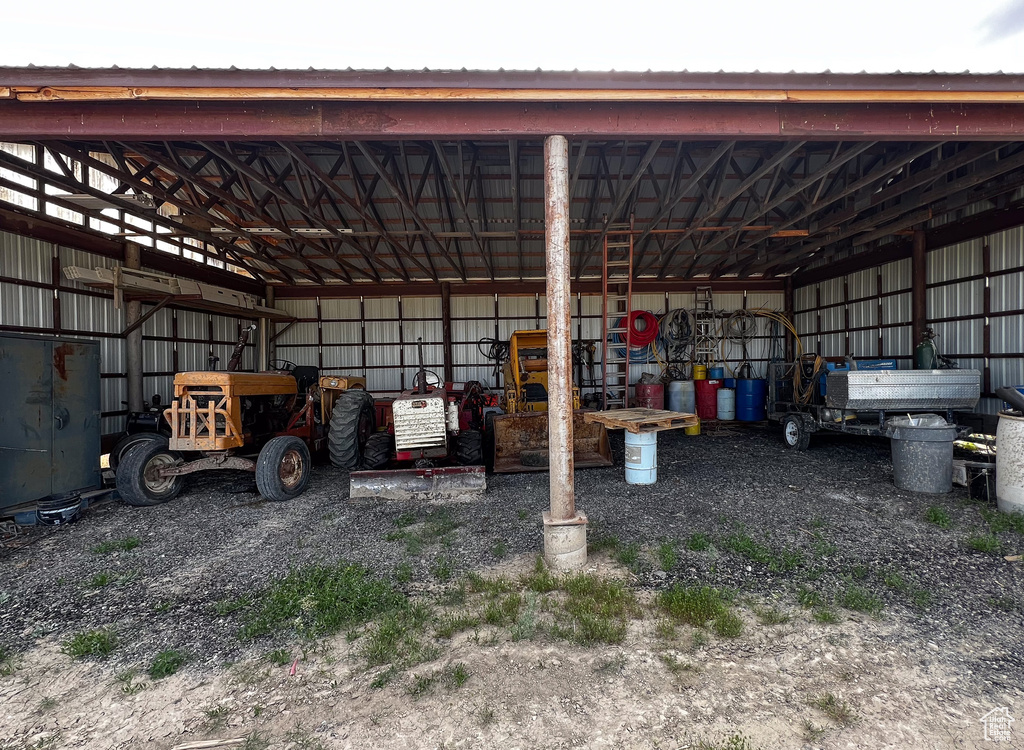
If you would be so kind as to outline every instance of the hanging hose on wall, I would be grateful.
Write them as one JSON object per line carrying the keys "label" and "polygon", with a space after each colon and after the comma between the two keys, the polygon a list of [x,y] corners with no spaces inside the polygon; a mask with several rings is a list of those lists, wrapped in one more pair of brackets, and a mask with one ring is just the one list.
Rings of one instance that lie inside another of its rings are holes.
{"label": "hanging hose on wall", "polygon": [[[629,362],[634,363],[647,363],[654,361],[663,364],[662,360],[658,352],[657,340],[659,333],[659,322],[657,317],[648,311],[637,310],[630,313],[628,322],[630,343]],[[617,333],[612,336],[612,343],[626,343],[622,334]],[[621,357],[626,357],[626,346],[616,348],[616,354]],[[614,324],[614,328],[622,328],[624,324],[624,318],[618,318]]]}
{"label": "hanging hose on wall", "polygon": [[500,388],[501,378],[500,378],[502,367],[509,359],[510,355],[510,345],[508,340],[504,341],[492,338],[482,338],[477,343],[478,350],[484,358],[493,363],[493,373],[494,381]]}
{"label": "hanging hose on wall", "polygon": [[[756,336],[758,323],[755,314],[748,310],[741,309],[733,312],[722,322],[722,336],[720,348],[721,360],[730,374],[740,377],[750,377],[751,366],[749,360],[748,345]],[[727,343],[741,347],[741,359],[739,365],[735,370],[729,365],[725,347]]]}
{"label": "hanging hose on wall", "polygon": [[688,350],[693,342],[695,329],[692,312],[686,309],[680,308],[671,310],[662,317],[659,326],[659,331],[665,353],[665,358],[671,363],[684,363],[689,361]]}

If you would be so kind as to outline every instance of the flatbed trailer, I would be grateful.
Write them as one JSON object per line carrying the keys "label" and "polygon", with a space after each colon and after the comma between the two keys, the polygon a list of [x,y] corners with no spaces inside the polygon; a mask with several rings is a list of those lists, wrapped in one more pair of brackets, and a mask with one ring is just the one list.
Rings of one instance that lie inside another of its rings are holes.
{"label": "flatbed trailer", "polygon": [[943,415],[948,423],[956,424],[955,412],[974,409],[980,398],[981,373],[976,370],[907,370],[881,369],[837,371],[807,375],[800,362],[770,363],[767,393],[767,418],[782,425],[782,436],[787,446],[796,450],[806,450],[813,434],[820,431],[866,436],[886,436],[886,421],[891,417],[925,412]]}

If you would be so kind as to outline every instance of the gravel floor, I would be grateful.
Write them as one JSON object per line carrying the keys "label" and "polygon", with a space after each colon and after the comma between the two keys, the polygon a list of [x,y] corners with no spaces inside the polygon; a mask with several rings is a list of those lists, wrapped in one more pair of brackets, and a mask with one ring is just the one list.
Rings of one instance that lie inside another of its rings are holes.
{"label": "gravel floor", "polygon": [[[578,506],[591,518],[591,540],[614,536],[623,546],[640,545],[636,585],[657,588],[678,579],[770,596],[794,607],[800,587],[811,587],[828,599],[853,583],[874,593],[885,603],[881,616],[899,623],[895,638],[932,646],[922,652],[958,673],[977,689],[1017,692],[1024,677],[1024,649],[1020,649],[1019,626],[1024,605],[1024,568],[1002,556],[1022,552],[1024,538],[1010,531],[1000,534],[1000,554],[985,554],[968,548],[966,538],[987,529],[978,504],[959,488],[947,496],[916,495],[893,488],[888,441],[834,437],[816,439],[807,453],[789,452],[774,429],[754,425],[694,438],[673,431],[659,436],[659,482],[651,488],[626,485],[621,466],[621,435],[612,438],[619,467],[577,473]],[[198,655],[194,666],[215,666],[241,657],[246,648],[237,638],[241,614],[217,615],[215,603],[256,591],[294,566],[350,560],[389,575],[405,562],[411,563],[410,592],[436,586],[438,562],[460,572],[494,564],[506,556],[534,554],[541,548],[540,514],[546,504],[547,474],[490,477],[486,501],[446,509],[457,525],[446,544],[434,543],[410,557],[403,539],[393,539],[396,519],[411,506],[348,501],[346,473],[321,465],[303,497],[284,505],[260,502],[250,476],[238,473],[202,474],[172,503],[154,508],[131,508],[115,502],[90,509],[78,523],[60,529],[34,529],[0,548],[0,647],[18,653],[47,637],[61,639],[80,630],[111,625],[121,637],[116,660],[145,664],[162,649],[177,648]],[[728,550],[722,540],[741,531],[774,550],[799,551],[803,559],[784,573]],[[650,551],[664,540],[679,540],[677,565],[663,572]],[[100,542],[135,536],[142,542],[134,551],[99,554],[92,550]],[[701,552],[687,551],[684,541],[697,532],[709,536],[716,546]],[[946,530],[924,520],[931,505],[941,506],[953,522]],[[898,573],[906,585],[899,590],[885,584],[884,576]],[[94,575],[109,573],[107,585],[94,586]],[[411,508],[423,518],[428,508]]]}

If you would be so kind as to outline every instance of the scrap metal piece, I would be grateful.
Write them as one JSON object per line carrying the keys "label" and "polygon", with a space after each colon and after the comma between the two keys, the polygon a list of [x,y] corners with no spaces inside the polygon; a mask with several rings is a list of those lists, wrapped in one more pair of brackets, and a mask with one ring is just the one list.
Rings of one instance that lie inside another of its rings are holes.
{"label": "scrap metal piece", "polygon": [[[493,473],[507,473],[547,471],[549,442],[548,427],[548,411],[498,415],[493,418],[494,452]],[[572,413],[572,443],[573,461],[575,468],[587,468],[612,466],[613,460],[604,424],[587,422],[584,417],[588,410],[577,410]]]}
{"label": "scrap metal piece", "polygon": [[359,471],[350,473],[350,499],[363,498],[428,502],[467,502],[482,498],[486,491],[486,472],[483,466],[461,466],[438,468],[374,471]]}

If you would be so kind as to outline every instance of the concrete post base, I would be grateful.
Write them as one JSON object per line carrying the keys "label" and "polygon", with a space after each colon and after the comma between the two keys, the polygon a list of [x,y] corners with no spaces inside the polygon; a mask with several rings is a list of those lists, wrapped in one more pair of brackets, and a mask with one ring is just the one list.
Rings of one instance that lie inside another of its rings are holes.
{"label": "concrete post base", "polygon": [[587,517],[581,513],[570,519],[552,519],[549,512],[545,511],[543,515],[544,531],[544,559],[549,568],[560,571],[571,571],[583,569],[587,561],[587,546],[586,539]]}

